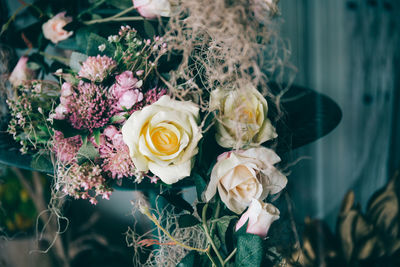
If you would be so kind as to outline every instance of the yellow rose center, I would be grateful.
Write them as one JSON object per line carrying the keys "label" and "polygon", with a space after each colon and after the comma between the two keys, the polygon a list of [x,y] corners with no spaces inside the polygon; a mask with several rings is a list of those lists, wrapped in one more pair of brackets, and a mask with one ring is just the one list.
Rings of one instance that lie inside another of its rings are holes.
{"label": "yellow rose center", "polygon": [[155,127],[151,132],[150,137],[151,135],[151,140],[155,148],[160,152],[167,155],[170,155],[177,152],[179,148],[179,141],[177,136],[174,132],[169,129],[165,127]]}

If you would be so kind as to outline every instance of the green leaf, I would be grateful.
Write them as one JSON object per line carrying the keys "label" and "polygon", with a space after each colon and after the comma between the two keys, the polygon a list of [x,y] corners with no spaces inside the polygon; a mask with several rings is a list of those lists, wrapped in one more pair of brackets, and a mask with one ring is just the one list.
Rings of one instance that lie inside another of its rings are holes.
{"label": "green leaf", "polygon": [[70,57],[69,65],[71,69],[78,72],[81,68],[81,63],[85,61],[88,57],[87,55],[77,52],[72,52],[71,56]]}
{"label": "green leaf", "polygon": [[126,118],[122,115],[115,115],[110,119],[110,123],[115,123],[123,120]]}
{"label": "green leaf", "polygon": [[194,267],[192,266],[201,267],[207,267],[211,266],[211,264],[206,254],[200,254],[199,252],[195,251],[191,251],[175,266],[180,267]]}
{"label": "green leaf", "polygon": [[193,173],[192,175],[192,179],[193,177],[195,183],[198,200],[201,201],[202,199],[202,195],[205,190],[207,185],[205,181],[202,176],[201,176],[197,173]]}
{"label": "green leaf", "polygon": [[117,8],[123,10],[132,7],[133,4],[131,0],[108,0],[107,3]]}
{"label": "green leaf", "polygon": [[47,172],[52,172],[53,166],[53,165],[50,158],[50,154],[42,151],[39,151],[39,152],[35,154],[31,162],[31,168],[32,168],[38,171]]}
{"label": "green leaf", "polygon": [[80,164],[88,160],[92,161],[99,157],[100,156],[98,151],[91,142],[87,142],[86,145],[82,145],[77,154],[78,159],[78,163]]}
{"label": "green leaf", "polygon": [[239,234],[237,242],[237,251],[235,259],[235,267],[247,267],[251,266],[253,267],[262,266],[263,258],[264,253],[265,255],[265,247],[262,238],[256,235],[245,233],[247,234]]}
{"label": "green leaf", "polygon": [[100,129],[95,129],[93,132],[93,134],[95,141],[97,145],[100,145]]}
{"label": "green leaf", "polygon": [[148,38],[153,38],[156,34],[156,32],[153,25],[149,21],[145,20],[142,22],[144,23],[143,27],[144,25],[144,30]]}
{"label": "green leaf", "polygon": [[177,190],[168,190],[164,192],[159,195],[161,196],[165,199],[171,204],[178,208],[189,211],[191,213],[193,213],[194,210],[192,206],[185,200],[182,197],[178,192]]}
{"label": "green leaf", "polygon": [[178,223],[180,228],[182,228],[191,227],[196,225],[200,223],[200,222],[197,218],[192,215],[188,214],[183,214],[185,215],[181,215],[178,219]]}
{"label": "green leaf", "polygon": [[64,120],[59,120],[55,119],[53,120],[53,124],[52,126],[54,129],[62,132],[64,136],[64,138],[72,137],[78,135],[80,135],[82,132],[72,127],[68,122]]}
{"label": "green leaf", "polygon": [[237,216],[223,216],[217,220],[216,224],[219,236],[223,243],[226,242],[226,234],[229,227],[233,219],[237,219]]}
{"label": "green leaf", "polygon": [[[105,55],[111,57],[115,56],[114,55],[115,49],[114,45],[110,44],[106,39],[94,33],[90,33],[87,44],[86,54],[90,56]],[[105,47],[104,51],[100,51],[99,48],[100,45],[105,45]]]}

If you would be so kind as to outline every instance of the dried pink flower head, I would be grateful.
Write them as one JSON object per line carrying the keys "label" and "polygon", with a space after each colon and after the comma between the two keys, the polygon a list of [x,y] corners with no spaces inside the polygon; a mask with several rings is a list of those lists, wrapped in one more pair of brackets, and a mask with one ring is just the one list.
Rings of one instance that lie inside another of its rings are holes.
{"label": "dried pink flower head", "polygon": [[74,162],[69,168],[59,167],[58,172],[58,176],[60,179],[59,184],[61,191],[65,193],[78,199],[89,199],[90,202],[95,205],[97,202],[96,197],[100,196],[105,199],[109,199],[112,192],[112,188],[108,185],[106,180],[103,176],[101,167],[89,162],[80,165]]}
{"label": "dried pink flower head", "polygon": [[60,41],[64,40],[70,37],[73,33],[72,31],[69,32],[63,29],[68,23],[72,22],[72,18],[71,17],[67,17],[65,16],[66,12],[61,12],[56,15],[42,25],[42,30],[45,37],[45,38],[50,40],[54,43],[56,44]]}
{"label": "dried pink flower head", "polygon": [[133,163],[129,154],[129,148],[123,141],[121,132],[117,130],[114,126],[110,126],[105,129],[104,134],[107,138],[107,142],[99,148],[100,156],[103,160],[102,167],[104,171],[109,172],[112,178],[116,178],[120,179],[124,177],[129,177],[134,176],[137,171]]}
{"label": "dried pink flower head", "polygon": [[113,71],[117,64],[114,60],[106,56],[102,56],[98,55],[95,57],[92,56],[87,58],[85,62],[83,62],[82,66],[79,72],[79,76],[90,80],[96,82],[101,82]]}
{"label": "dried pink flower head", "polygon": [[76,155],[81,147],[82,143],[81,137],[78,135],[73,137],[65,138],[64,137],[63,133],[59,131],[55,131],[55,133],[53,143],[53,150],[55,151],[57,159],[58,160],[63,163],[66,164],[74,162],[76,159]]}
{"label": "dried pink flower head", "polygon": [[70,113],[68,118],[72,126],[77,129],[87,129],[91,130],[105,126],[114,113],[114,109],[112,107],[114,102],[108,95],[107,91],[101,85],[97,85],[93,83],[87,83],[81,82],[71,96],[71,100],[67,106],[67,108]]}

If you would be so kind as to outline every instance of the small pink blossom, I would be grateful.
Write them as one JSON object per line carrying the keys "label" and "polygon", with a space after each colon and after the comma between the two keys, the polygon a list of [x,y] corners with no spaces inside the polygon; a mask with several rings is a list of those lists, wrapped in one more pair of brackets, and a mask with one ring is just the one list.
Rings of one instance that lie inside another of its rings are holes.
{"label": "small pink blossom", "polygon": [[136,89],[137,90],[131,90],[127,91],[120,97],[118,101],[117,108],[120,110],[124,110],[124,108],[129,109],[130,109],[137,103],[143,100],[143,95],[140,91]]}
{"label": "small pink blossom", "polygon": [[108,125],[110,126],[107,126],[104,130],[103,134],[111,140],[112,140],[115,135],[119,133],[118,129],[114,126],[112,125]]}
{"label": "small pink blossom", "polygon": [[62,104],[59,104],[55,109],[55,115],[52,117],[55,119],[62,120],[66,118],[66,114],[68,113],[68,109]]}
{"label": "small pink blossom", "polygon": [[71,17],[67,17],[65,16],[66,12],[63,12],[59,13],[55,16],[42,25],[42,30],[45,38],[52,41],[53,43],[57,44],[58,42],[69,38],[73,33],[72,31],[69,32],[63,29],[68,23],[72,22],[72,18]]}
{"label": "small pink blossom", "polygon": [[66,97],[71,96],[73,91],[72,90],[72,85],[70,83],[66,82],[65,81],[62,85],[61,90],[61,96]]}

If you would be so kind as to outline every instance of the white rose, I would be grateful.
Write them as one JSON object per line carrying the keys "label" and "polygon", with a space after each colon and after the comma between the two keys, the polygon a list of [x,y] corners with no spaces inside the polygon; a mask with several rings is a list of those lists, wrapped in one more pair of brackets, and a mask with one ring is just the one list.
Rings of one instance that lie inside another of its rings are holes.
{"label": "white rose", "polygon": [[226,148],[256,147],[263,143],[278,136],[275,130],[267,116],[268,112],[268,105],[266,100],[257,89],[250,85],[244,90],[227,90],[217,89],[212,92],[210,98],[210,108],[213,110],[219,110],[217,125],[216,139],[218,144]]}
{"label": "white rose", "polygon": [[45,37],[45,38],[50,40],[54,43],[56,44],[60,41],[67,39],[73,34],[73,31],[69,32],[63,29],[66,25],[72,21],[72,17],[67,17],[65,16],[66,12],[63,12],[59,13],[55,16],[42,25],[42,30]]}
{"label": "white rose", "polygon": [[172,184],[190,175],[191,170],[194,158],[198,151],[197,145],[202,136],[201,130],[198,125],[199,119],[199,109],[195,104],[188,102],[176,101],[165,95],[160,98],[157,102],[143,108],[142,110],[134,112],[122,127],[123,140],[128,145],[131,157],[136,167],[140,171],[150,171],[162,179],[162,181],[168,184]]}
{"label": "white rose", "polygon": [[253,199],[263,200],[270,194],[275,194],[281,191],[287,185],[287,178],[281,172],[276,169],[273,165],[280,162],[280,158],[273,150],[262,147],[239,151],[226,152],[220,156],[212,171],[210,181],[204,195],[206,202],[210,201],[216,193],[217,189],[221,199],[230,210],[238,214],[242,213],[248,206]]}
{"label": "white rose", "polygon": [[167,17],[171,16],[171,5],[169,1],[170,0],[133,0],[133,4],[140,14],[142,16],[149,19],[159,17],[157,16],[162,16]]}
{"label": "white rose", "polygon": [[258,200],[253,199],[248,209],[241,217],[238,222],[236,226],[236,232],[244,225],[248,222],[246,232],[260,236],[261,238],[265,238],[272,223],[279,219],[280,212],[276,207],[271,204],[262,202]]}

